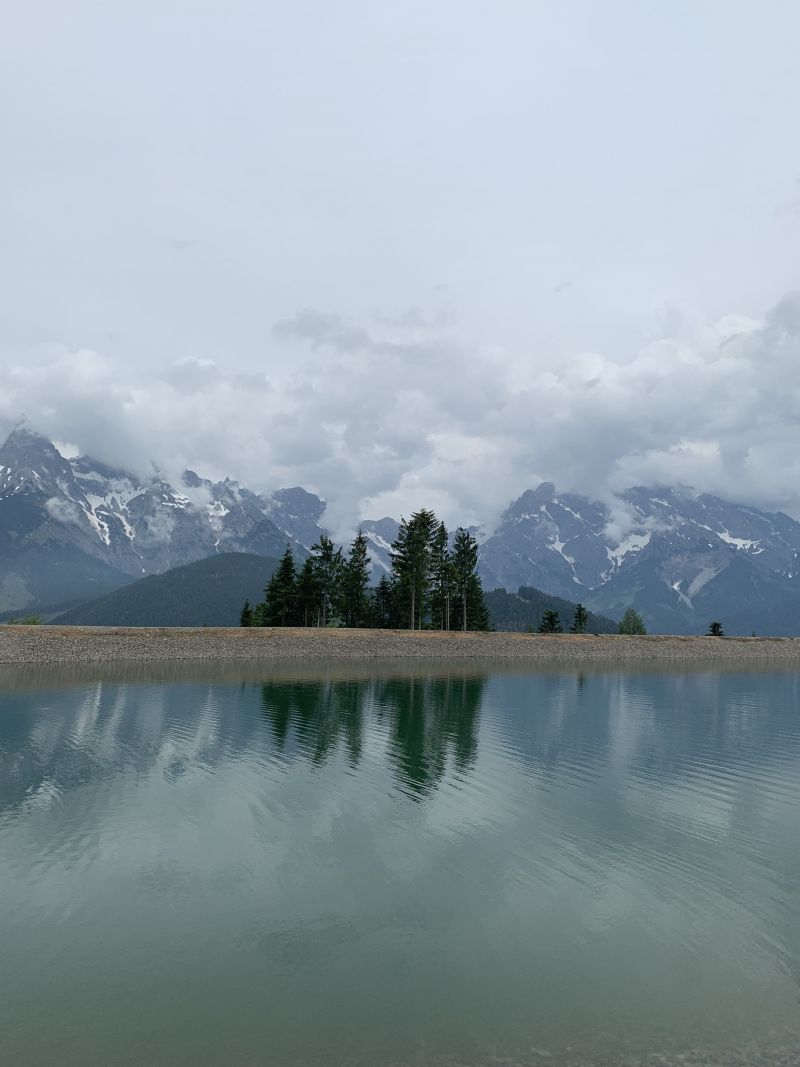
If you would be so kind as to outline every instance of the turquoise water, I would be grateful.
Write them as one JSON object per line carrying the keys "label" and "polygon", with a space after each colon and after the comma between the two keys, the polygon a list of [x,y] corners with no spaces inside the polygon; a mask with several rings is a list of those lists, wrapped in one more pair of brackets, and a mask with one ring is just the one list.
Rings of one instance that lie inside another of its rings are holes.
{"label": "turquoise water", "polygon": [[0,1062],[12,1064],[461,1064],[800,1063],[800,678],[790,673],[607,672],[398,674],[388,667],[358,674],[241,675],[206,666],[201,674],[134,675],[126,681],[54,672],[0,679]]}

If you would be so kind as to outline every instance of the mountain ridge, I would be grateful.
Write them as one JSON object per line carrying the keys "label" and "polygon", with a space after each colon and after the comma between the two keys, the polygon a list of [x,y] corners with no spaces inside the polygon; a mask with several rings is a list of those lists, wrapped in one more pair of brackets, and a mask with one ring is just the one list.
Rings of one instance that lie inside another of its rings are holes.
{"label": "mountain ridge", "polygon": [[619,494],[624,523],[603,503],[572,493],[558,494],[551,483],[542,483],[537,490],[526,492],[506,510],[497,529],[481,546],[481,573],[485,583],[510,589],[527,584],[568,599],[581,598],[594,610],[618,616],[630,605],[640,612],[653,632],[703,633],[710,620],[724,615],[731,632],[751,633],[751,614],[757,623],[774,625],[776,633],[800,633],[800,524],[781,512],[766,512],[682,487],[634,487]]}
{"label": "mountain ridge", "polygon": [[264,589],[277,564],[278,560],[247,553],[223,553],[140,579],[120,589],[56,615],[50,621],[57,625],[140,626],[237,626],[245,599],[254,604],[263,598]]}
{"label": "mountain ridge", "polygon": [[248,552],[270,557],[280,556],[289,543],[298,557],[304,557],[322,530],[316,522],[326,504],[299,487],[266,496],[252,491],[229,479],[215,483],[187,470],[179,486],[173,486],[156,472],[147,480],[84,455],[66,459],[49,439],[20,423],[0,447],[0,611],[19,610],[86,597],[87,583],[95,593],[107,592],[148,574],[161,573],[173,567],[228,551]]}
{"label": "mountain ridge", "polygon": [[[581,600],[594,612],[618,618],[629,605],[641,612],[651,632],[702,633],[714,617],[731,633],[773,632],[777,635],[800,632],[800,524],[787,515],[738,504],[686,487],[633,487],[618,494],[614,506],[543,482],[511,502],[493,531],[480,537],[479,570],[485,589],[533,587],[570,602]],[[298,485],[261,494],[229,478],[214,482],[189,469],[174,486],[156,472],[146,479],[85,456],[65,458],[49,439],[21,423],[0,447],[0,611],[20,611],[108,592],[143,576],[232,551],[276,558],[289,546],[303,560],[324,530],[325,500]],[[397,518],[362,521],[375,581],[391,570],[391,546],[399,527]]]}

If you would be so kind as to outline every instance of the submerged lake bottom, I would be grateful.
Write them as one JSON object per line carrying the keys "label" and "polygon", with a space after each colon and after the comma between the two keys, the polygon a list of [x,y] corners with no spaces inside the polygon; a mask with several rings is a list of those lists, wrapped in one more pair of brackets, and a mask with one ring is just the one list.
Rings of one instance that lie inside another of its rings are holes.
{"label": "submerged lake bottom", "polygon": [[0,673],[0,1062],[20,1065],[259,1064],[582,1067],[678,1065],[794,1067],[800,1062],[800,674],[791,669],[736,670],[629,667],[591,670],[378,662],[367,666],[219,667],[209,664],[73,670],[67,667]]}

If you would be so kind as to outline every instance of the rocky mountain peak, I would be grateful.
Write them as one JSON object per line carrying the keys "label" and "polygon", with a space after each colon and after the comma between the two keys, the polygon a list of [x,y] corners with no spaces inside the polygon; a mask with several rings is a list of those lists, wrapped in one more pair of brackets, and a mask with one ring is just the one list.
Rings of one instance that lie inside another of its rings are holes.
{"label": "rocky mountain peak", "polygon": [[[640,611],[653,632],[704,632],[710,618],[721,618],[728,632],[800,633],[800,523],[781,513],[772,513],[683,486],[635,487],[620,494],[617,509],[574,492],[557,492],[552,482],[529,489],[508,507],[498,528],[480,544],[480,572],[486,589],[531,587],[571,600],[580,599],[593,611],[618,617],[630,605]],[[288,542],[301,560],[323,533],[324,500],[297,485],[264,495],[227,478],[215,483],[188,469],[174,486],[156,471],[144,480],[85,456],[65,459],[52,442],[24,422],[17,425],[0,448],[0,610],[52,604],[59,599],[79,599],[91,582],[120,583],[223,552],[251,552],[265,556],[280,556]],[[386,517],[360,523],[368,542],[374,580],[391,571],[391,545],[398,533],[397,520]]]}
{"label": "rocky mountain peak", "polygon": [[28,463],[42,459],[56,456],[63,458],[49,439],[31,428],[26,422],[22,421],[13,428],[0,448],[0,461],[7,465]]}
{"label": "rocky mountain peak", "polygon": [[542,506],[552,502],[557,494],[553,482],[543,482],[535,489],[530,489],[523,492],[521,496],[509,506],[504,517],[509,520],[527,517],[538,511]]}
{"label": "rocky mountain peak", "polygon": [[21,422],[13,429],[0,448],[0,495],[36,493],[51,497],[66,486],[75,485],[70,465],[48,438],[36,432],[26,422]]}
{"label": "rocky mountain peak", "polygon": [[325,509],[325,502],[314,494],[299,486],[275,490],[271,499],[282,508],[294,508],[317,519],[321,517]]}

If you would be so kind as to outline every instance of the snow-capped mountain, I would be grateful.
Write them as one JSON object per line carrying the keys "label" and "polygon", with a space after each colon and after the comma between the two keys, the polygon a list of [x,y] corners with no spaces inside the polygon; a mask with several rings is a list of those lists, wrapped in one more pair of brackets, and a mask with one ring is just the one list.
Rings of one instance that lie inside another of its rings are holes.
{"label": "snow-capped mountain", "polygon": [[373,581],[379,581],[382,576],[387,575],[391,572],[391,546],[398,536],[400,525],[398,521],[390,517],[385,517],[378,520],[366,520],[361,523],[360,527],[368,542],[368,553],[372,566]]}
{"label": "snow-capped mountain", "polygon": [[[730,633],[800,634],[800,524],[786,515],[735,504],[682,487],[629,489],[609,505],[544,483],[512,502],[495,532],[480,544],[480,573],[486,588],[531,586],[571,601],[582,600],[591,610],[617,618],[630,605],[640,611],[652,632],[704,632],[709,620],[719,619]],[[279,557],[288,542],[301,560],[323,532],[324,501],[299,486],[261,495],[228,478],[216,483],[187,470],[177,486],[155,474],[147,480],[84,456],[66,459],[48,439],[20,424],[0,448],[0,612],[86,600],[138,578],[223,552],[248,552]],[[386,517],[360,524],[368,540],[374,582],[391,570],[391,546],[400,528],[396,519]]]}
{"label": "snow-capped mountain", "polygon": [[782,513],[770,513],[731,503],[684,487],[653,489],[638,487],[621,494],[612,511],[608,506],[573,493],[557,493],[551,483],[527,491],[508,508],[497,531],[481,547],[481,574],[486,587],[501,586],[511,590],[528,585],[573,600],[580,599],[598,611],[619,615],[631,604],[642,613],[653,632],[703,632],[711,618],[727,621],[729,632],[800,632],[800,524]]}
{"label": "snow-capped mountain", "polygon": [[94,596],[139,577],[200,559],[218,552],[244,551],[273,556],[281,554],[289,542],[301,559],[323,530],[317,523],[325,508],[324,501],[300,488],[280,490],[269,497],[260,495],[228,479],[215,484],[188,470],[177,488],[156,475],[147,481],[84,456],[67,460],[50,441],[23,424],[14,429],[0,449],[0,612]]}

